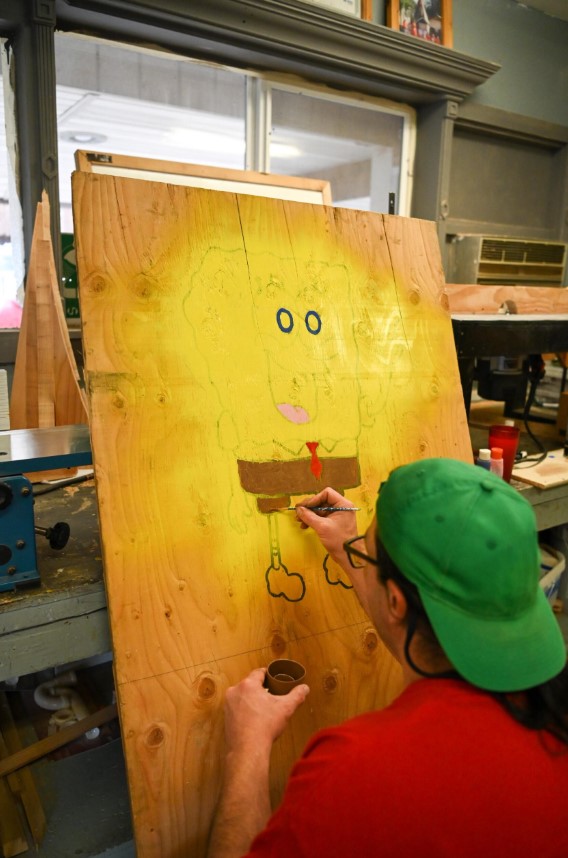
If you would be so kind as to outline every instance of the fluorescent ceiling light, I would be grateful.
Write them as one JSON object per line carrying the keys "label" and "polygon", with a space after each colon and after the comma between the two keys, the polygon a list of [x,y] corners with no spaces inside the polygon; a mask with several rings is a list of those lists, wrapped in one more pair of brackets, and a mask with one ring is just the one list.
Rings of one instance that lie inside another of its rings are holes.
{"label": "fluorescent ceiling light", "polygon": [[65,141],[83,144],[98,144],[104,142],[108,139],[105,135],[93,132],[83,131],[64,131],[60,133],[60,138]]}
{"label": "fluorescent ceiling light", "polygon": [[[165,134],[165,142],[190,149],[219,153],[245,154],[245,140],[241,137],[231,136],[226,133],[187,128],[173,128]],[[283,143],[270,143],[270,155],[277,158],[291,158],[301,156],[301,151],[297,146]]]}
{"label": "fluorescent ceiling light", "polygon": [[302,156],[302,151],[297,146],[289,144],[279,143],[270,143],[270,153],[271,157],[280,158],[292,158]]}
{"label": "fluorescent ceiling light", "polygon": [[188,128],[175,128],[169,130],[165,135],[165,142],[171,144],[191,149],[219,153],[229,152],[234,153],[244,153],[245,149],[245,140],[241,137],[236,137],[214,132]]}

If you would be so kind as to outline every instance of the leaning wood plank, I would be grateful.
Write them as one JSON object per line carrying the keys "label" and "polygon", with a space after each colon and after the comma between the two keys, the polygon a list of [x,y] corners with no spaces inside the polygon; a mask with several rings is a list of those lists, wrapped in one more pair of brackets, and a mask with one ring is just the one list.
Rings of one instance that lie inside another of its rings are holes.
{"label": "leaning wood plank", "polygon": [[12,428],[39,428],[55,425],[55,388],[53,368],[53,337],[50,307],[52,291],[49,281],[49,259],[51,252],[51,243],[46,241],[45,200],[37,206],[23,312],[23,322],[18,344],[12,389],[10,415]]}
{"label": "leaning wood plank", "polygon": [[280,175],[249,170],[239,170],[206,165],[167,161],[126,155],[76,150],[75,155],[76,168],[81,171],[102,173],[108,175],[138,178],[154,181],[168,181],[172,183],[192,183],[194,179],[200,183],[196,186],[228,191],[257,194],[260,188],[274,197],[291,198],[288,194],[296,192],[302,195],[306,192],[318,202],[331,205],[332,201],[330,184],[328,180]]}
{"label": "leaning wood plank", "polygon": [[8,757],[0,761],[0,778],[18,770],[76,739],[88,731],[110,721],[117,716],[117,707],[115,703],[99,710],[45,738],[12,754]]}
{"label": "leaning wood plank", "polygon": [[[27,839],[23,821],[20,815],[20,802],[23,806],[23,796],[24,786],[20,771],[7,776],[6,781],[14,801],[14,807],[16,819],[16,830],[21,829],[21,836],[25,839],[27,851]],[[2,733],[0,731],[0,759],[10,755]],[[44,820],[44,832],[45,830],[45,818]],[[19,851],[23,850],[18,847]]]}
{"label": "leaning wood plank", "polygon": [[[432,454],[471,460],[471,450],[434,225],[375,214],[77,172],[73,179],[74,213],[87,382],[105,572],[120,711],[138,858],[174,858],[180,854],[203,855],[221,776],[223,695],[226,688],[252,668],[284,654],[305,663],[312,696],[275,748],[271,777],[272,800],[279,800],[289,768],[314,730],[360,712],[386,705],[400,689],[400,672],[362,612],[342,573],[331,567],[313,534],[301,533],[292,517],[261,513],[265,497],[302,498],[320,487],[326,473],[361,509],[358,526],[363,532],[372,518],[378,485],[395,465]],[[322,478],[313,473],[307,443],[316,442]]]}
{"label": "leaning wood plank", "polygon": [[466,313],[495,314],[506,309],[511,313],[528,314],[560,314],[568,313],[568,288],[486,285],[446,284],[445,288],[448,298],[449,308],[452,313]]}
{"label": "leaning wood plank", "polygon": [[25,833],[18,804],[11,792],[5,777],[0,777],[0,842],[4,858],[8,858],[28,851],[29,845]]}
{"label": "leaning wood plank", "polygon": [[34,281],[36,296],[36,329],[35,352],[37,371],[37,388],[38,428],[55,426],[55,386],[56,374],[54,328],[51,278],[55,272],[55,266],[52,262],[52,249],[49,228],[49,208],[46,197],[42,195],[42,202],[38,208],[38,218],[35,225],[39,227],[39,238],[34,273]]}
{"label": "leaning wood plank", "polygon": [[18,343],[10,405],[10,420],[12,429],[37,428],[88,422],[85,394],[79,387],[79,376],[64,317],[58,286],[49,226],[49,204],[45,191],[37,208],[26,287],[22,322]]}
{"label": "leaning wood plank", "polygon": [[[27,767],[8,776],[8,780],[11,790],[18,794],[25,810],[29,827],[36,845],[40,844],[44,837],[46,829],[46,818],[31,771]],[[6,744],[1,749],[1,757],[6,757],[22,749],[22,743],[5,693],[0,693],[0,728]]]}

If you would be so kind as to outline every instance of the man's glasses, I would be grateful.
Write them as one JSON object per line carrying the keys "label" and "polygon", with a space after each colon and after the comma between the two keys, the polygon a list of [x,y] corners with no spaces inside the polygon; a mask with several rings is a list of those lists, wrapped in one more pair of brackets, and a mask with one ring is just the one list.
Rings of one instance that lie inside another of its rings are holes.
{"label": "man's glasses", "polygon": [[[355,546],[357,544],[365,546],[365,535],[358,535],[344,542],[343,547],[348,557],[350,565],[354,568],[362,568],[367,562],[377,567],[379,564],[377,559],[372,557]],[[363,560],[365,563],[355,562],[358,560]]]}

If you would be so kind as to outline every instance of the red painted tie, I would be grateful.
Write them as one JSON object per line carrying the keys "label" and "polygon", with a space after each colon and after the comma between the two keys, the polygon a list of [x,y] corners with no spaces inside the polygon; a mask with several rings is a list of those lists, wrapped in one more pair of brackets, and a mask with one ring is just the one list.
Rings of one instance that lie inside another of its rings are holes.
{"label": "red painted tie", "polygon": [[319,444],[318,442],[307,442],[306,445],[311,454],[311,458],[310,469],[314,476],[319,480],[321,476],[323,467],[321,462],[318,457],[316,451]]}

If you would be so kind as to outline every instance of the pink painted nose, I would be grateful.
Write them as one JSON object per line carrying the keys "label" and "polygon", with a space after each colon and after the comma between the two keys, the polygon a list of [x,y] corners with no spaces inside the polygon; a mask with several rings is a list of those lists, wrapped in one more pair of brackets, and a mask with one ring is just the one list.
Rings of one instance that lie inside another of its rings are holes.
{"label": "pink painted nose", "polygon": [[277,405],[277,409],[282,415],[286,419],[295,424],[303,424],[310,421],[310,417],[307,411],[301,407],[283,403]]}

